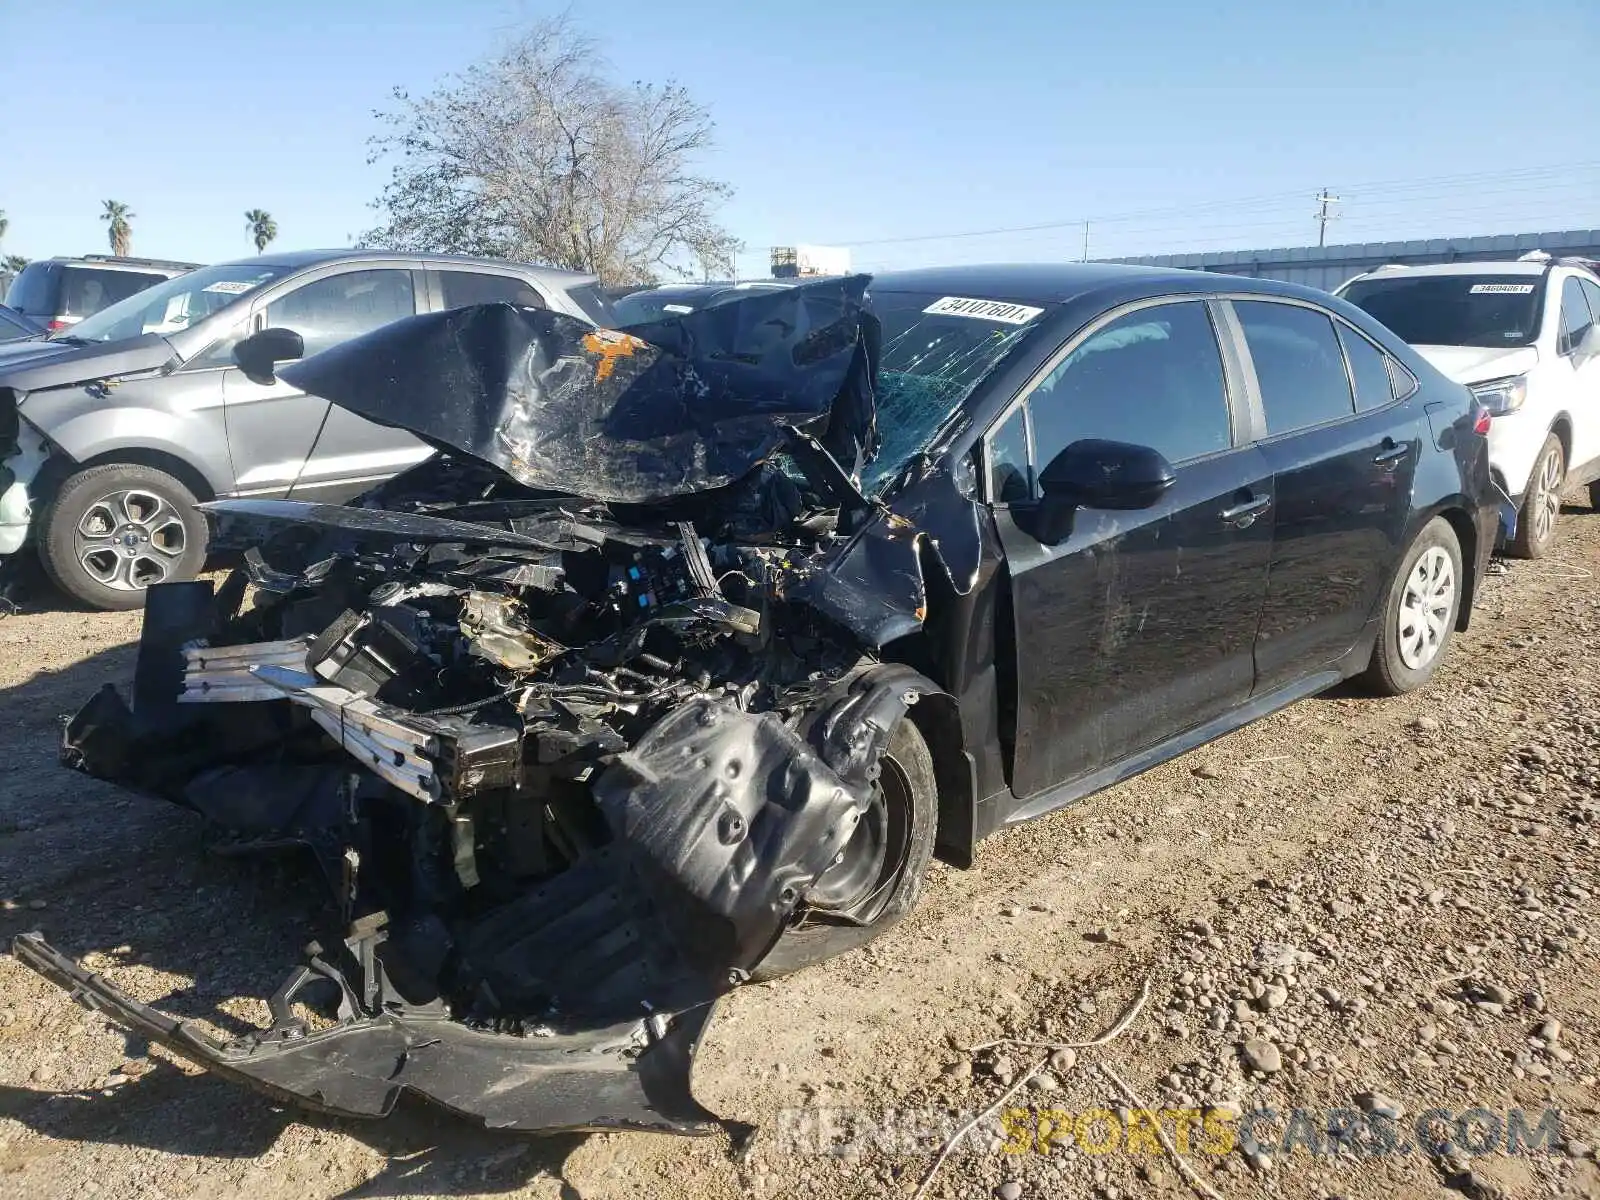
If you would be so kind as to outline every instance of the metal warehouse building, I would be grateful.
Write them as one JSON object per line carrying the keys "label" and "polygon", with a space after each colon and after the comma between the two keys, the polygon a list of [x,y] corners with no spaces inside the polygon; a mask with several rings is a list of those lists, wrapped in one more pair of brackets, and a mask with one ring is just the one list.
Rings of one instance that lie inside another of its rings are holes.
{"label": "metal warehouse building", "polygon": [[1388,263],[1421,264],[1513,258],[1532,250],[1543,250],[1554,256],[1570,256],[1600,259],[1600,230],[1571,230],[1424,240],[1149,256],[1106,260],[1119,263],[1192,269],[1281,280],[1331,290],[1355,275]]}

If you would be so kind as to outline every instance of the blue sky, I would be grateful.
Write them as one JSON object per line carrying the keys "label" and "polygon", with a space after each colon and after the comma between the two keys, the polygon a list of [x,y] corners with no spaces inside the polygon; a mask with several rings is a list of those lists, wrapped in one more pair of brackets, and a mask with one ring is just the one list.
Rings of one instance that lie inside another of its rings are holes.
{"label": "blue sky", "polygon": [[[736,188],[724,221],[749,246],[741,271],[764,274],[767,246],[797,242],[849,245],[863,268],[1080,256],[1086,215],[1094,256],[1314,243],[1313,194],[1325,184],[1343,198],[1329,241],[1600,226],[1600,4],[1593,0],[1349,0],[1323,5],[1294,0],[954,3],[944,0],[814,0],[792,5],[701,0],[611,0],[575,10],[622,78],[683,82],[718,120],[718,148],[705,165]],[[242,212],[264,206],[278,219],[281,247],[342,245],[370,225],[385,171],[366,162],[373,115],[396,84],[418,90],[491,50],[508,31],[557,7],[528,0],[279,0],[271,5],[151,5],[0,0],[8,114],[0,125],[0,206],[11,220],[3,251],[32,257],[106,249],[100,201],[116,197],[132,206],[135,253],[213,261],[251,253]],[[935,236],[1048,224],[1061,228],[957,238]]]}

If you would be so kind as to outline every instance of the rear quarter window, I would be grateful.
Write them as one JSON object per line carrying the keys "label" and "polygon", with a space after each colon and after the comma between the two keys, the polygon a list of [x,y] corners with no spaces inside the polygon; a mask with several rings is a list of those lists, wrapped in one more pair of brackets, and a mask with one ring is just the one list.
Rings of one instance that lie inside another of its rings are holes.
{"label": "rear quarter window", "polygon": [[1343,324],[1337,324],[1336,328],[1350,367],[1351,379],[1354,385],[1357,411],[1363,411],[1383,407],[1396,398],[1397,394],[1388,356],[1364,337]]}

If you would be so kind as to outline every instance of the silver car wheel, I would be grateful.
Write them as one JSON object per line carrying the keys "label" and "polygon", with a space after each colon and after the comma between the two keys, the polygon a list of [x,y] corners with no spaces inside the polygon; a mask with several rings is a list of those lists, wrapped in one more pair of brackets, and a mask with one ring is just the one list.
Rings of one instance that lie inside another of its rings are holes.
{"label": "silver car wheel", "polygon": [[1530,506],[1534,541],[1541,544],[1549,539],[1559,514],[1562,468],[1560,452],[1553,448],[1543,458],[1536,469],[1533,484],[1533,502]]}
{"label": "silver car wheel", "polygon": [[119,591],[139,591],[165,580],[187,547],[187,531],[181,513],[168,501],[148,490],[132,489],[112,492],[88,506],[76,529],[75,554],[86,573],[102,585]]}
{"label": "silver car wheel", "polygon": [[1399,655],[1406,667],[1414,671],[1423,669],[1437,655],[1443,644],[1453,619],[1457,600],[1455,571],[1451,556],[1442,547],[1430,546],[1418,559],[1407,576],[1399,607],[1397,626]]}

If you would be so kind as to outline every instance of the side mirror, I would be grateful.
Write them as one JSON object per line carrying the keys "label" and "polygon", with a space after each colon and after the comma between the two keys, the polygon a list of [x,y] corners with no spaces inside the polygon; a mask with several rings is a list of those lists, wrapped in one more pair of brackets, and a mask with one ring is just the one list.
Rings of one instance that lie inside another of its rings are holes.
{"label": "side mirror", "polygon": [[238,342],[233,349],[234,360],[247,378],[256,383],[266,385],[275,383],[275,366],[281,362],[297,360],[304,356],[305,349],[302,334],[287,328],[267,328]]}
{"label": "side mirror", "polygon": [[1046,502],[1075,508],[1082,507],[1115,510],[1135,510],[1148,508],[1157,502],[1175,482],[1174,470],[1161,453],[1149,447],[1105,440],[1087,439],[1068,444],[1042,471],[1038,480]]}

